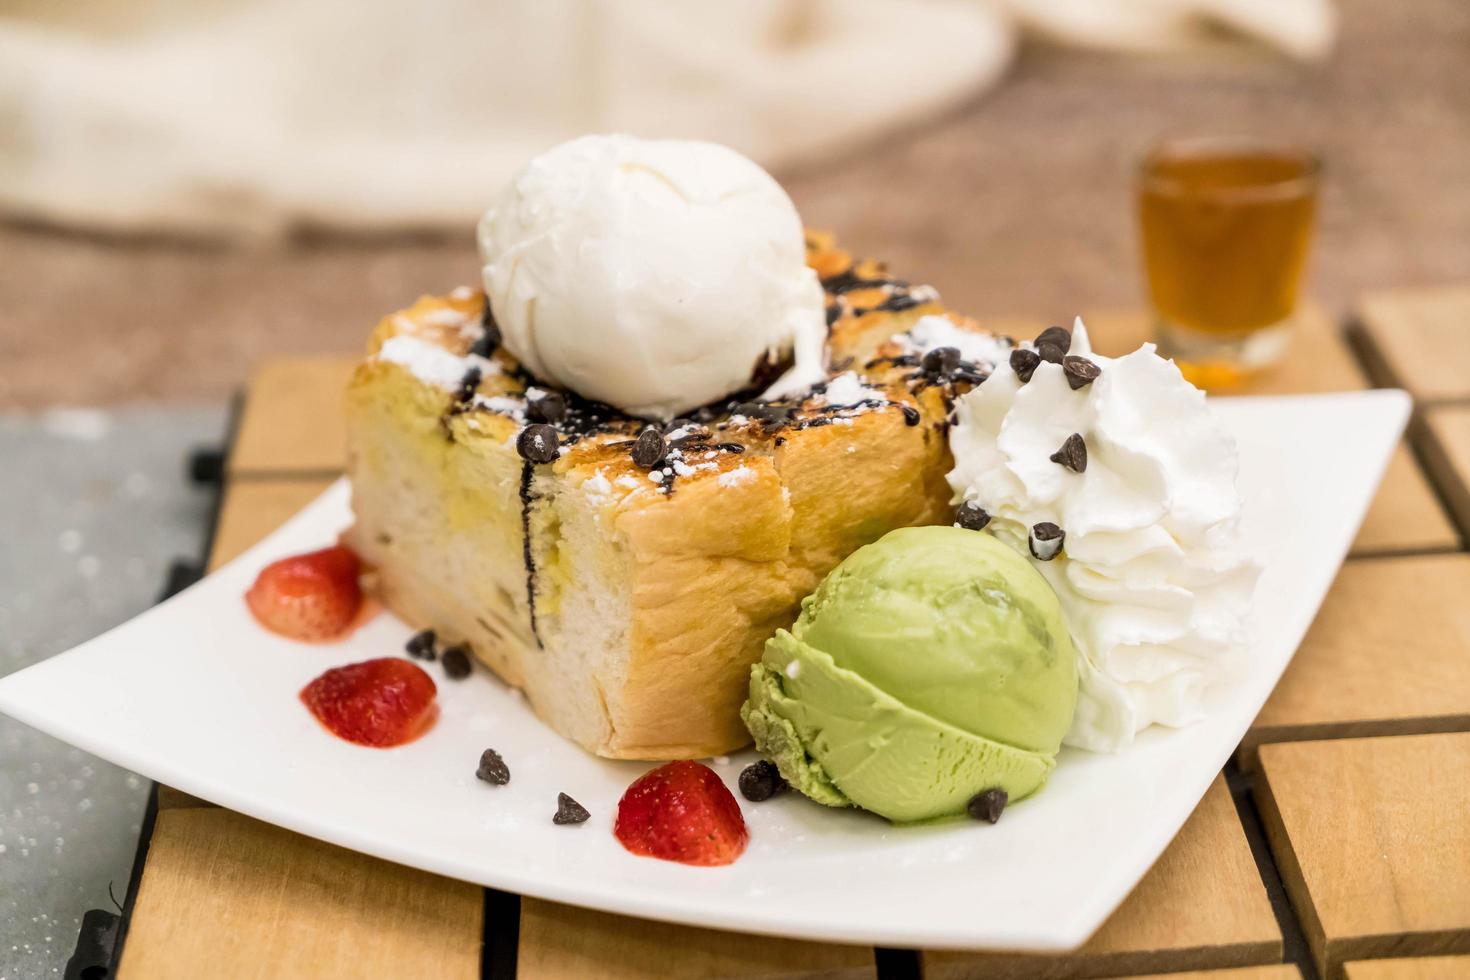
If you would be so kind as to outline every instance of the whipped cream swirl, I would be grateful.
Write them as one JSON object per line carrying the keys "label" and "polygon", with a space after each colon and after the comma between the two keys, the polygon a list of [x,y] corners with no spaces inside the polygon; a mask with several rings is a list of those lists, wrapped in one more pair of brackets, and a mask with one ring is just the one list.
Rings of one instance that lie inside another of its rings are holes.
{"label": "whipped cream swirl", "polygon": [[[990,531],[1025,555],[1033,526],[1053,522],[1066,533],[1062,552],[1051,561],[1032,560],[1058,593],[1081,658],[1079,704],[1065,743],[1096,751],[1118,751],[1150,724],[1183,726],[1201,718],[1204,694],[1240,644],[1241,625],[1260,569],[1240,545],[1236,446],[1210,412],[1203,393],[1186,382],[1173,362],[1160,358],[1151,344],[1116,360],[1092,353],[1084,325],[1077,319],[1069,353],[1086,357],[1102,369],[1098,379],[1074,391],[1061,365],[1043,361],[1026,384],[1004,360],[986,382],[958,401],[949,440],[956,464],[948,478],[959,499],[974,502],[991,516]],[[1080,473],[1051,459],[1074,432],[1086,442],[1086,465]]]}

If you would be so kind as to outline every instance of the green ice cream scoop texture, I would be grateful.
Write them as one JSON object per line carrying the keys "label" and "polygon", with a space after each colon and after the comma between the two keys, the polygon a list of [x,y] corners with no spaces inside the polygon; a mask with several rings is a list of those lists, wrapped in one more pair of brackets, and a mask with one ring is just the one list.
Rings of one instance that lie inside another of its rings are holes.
{"label": "green ice cream scoop texture", "polygon": [[833,806],[858,805],[901,823],[962,815],[969,798],[987,788],[1002,787],[1014,802],[1043,786],[1076,706],[1076,659],[1058,601],[1043,578],[1023,558],[987,534],[947,526],[897,530],[848,557],[804,603],[797,624],[768,641],[763,659],[752,670],[750,698],[741,712],[759,749],[774,760],[787,781],[818,802]]}

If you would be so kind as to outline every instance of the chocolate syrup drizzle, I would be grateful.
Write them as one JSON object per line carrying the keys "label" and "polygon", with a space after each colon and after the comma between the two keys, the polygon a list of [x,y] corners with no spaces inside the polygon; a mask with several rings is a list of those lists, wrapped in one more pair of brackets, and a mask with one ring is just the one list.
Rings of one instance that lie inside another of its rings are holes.
{"label": "chocolate syrup drizzle", "polygon": [[922,419],[921,413],[913,406],[881,397],[877,397],[839,406],[823,406],[806,410],[821,413],[814,416],[795,419],[788,423],[790,428],[797,431],[831,425],[842,418],[849,418],[859,412],[869,409],[881,409],[892,406],[900,409],[907,426],[912,427],[918,425]]}
{"label": "chocolate syrup drizzle", "polygon": [[929,302],[930,296],[915,295],[918,291],[906,280],[884,275],[864,276],[859,273],[859,266],[855,263],[845,270],[821,280],[821,285],[831,299],[826,309],[826,317],[829,328],[843,316],[849,305],[844,294],[856,291],[883,288],[886,297],[882,302],[870,307],[851,307],[850,312],[855,316],[862,316],[872,312],[900,312]]}
{"label": "chocolate syrup drizzle", "polygon": [[532,491],[534,475],[534,464],[527,460],[523,461],[519,487],[519,498],[521,505],[521,524],[523,535],[523,561],[526,577],[526,589],[530,626],[538,648],[543,647],[539,633],[536,603],[536,571],[531,534],[531,510],[536,498]]}
{"label": "chocolate syrup drizzle", "polygon": [[911,286],[907,281],[893,277],[882,276],[876,277],[863,277],[858,274],[856,264],[840,273],[822,280],[821,284],[826,292],[834,296],[841,295],[854,290],[887,287],[906,290]]}

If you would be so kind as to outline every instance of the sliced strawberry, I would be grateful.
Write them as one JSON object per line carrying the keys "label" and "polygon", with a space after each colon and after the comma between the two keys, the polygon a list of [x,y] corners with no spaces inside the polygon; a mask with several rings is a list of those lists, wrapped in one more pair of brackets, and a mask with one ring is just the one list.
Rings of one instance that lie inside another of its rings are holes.
{"label": "sliced strawberry", "polygon": [[400,658],[381,658],[327,670],[300,691],[301,700],[326,728],[343,739],[358,744],[383,748],[403,744],[417,738],[431,725],[437,715],[436,686],[428,674],[414,663]]}
{"label": "sliced strawberry", "polygon": [[363,601],[359,582],[360,562],[350,549],[341,545],[279,560],[264,568],[244,598],[258,621],[268,629],[293,639],[315,641],[330,639],[343,633],[353,622]]}
{"label": "sliced strawberry", "polygon": [[620,842],[632,853],[689,864],[710,866],[730,864],[743,852],[749,836],[739,805],[713,770],[699,763],[685,760],[673,762],[648,772],[630,785],[620,801],[614,831]]}

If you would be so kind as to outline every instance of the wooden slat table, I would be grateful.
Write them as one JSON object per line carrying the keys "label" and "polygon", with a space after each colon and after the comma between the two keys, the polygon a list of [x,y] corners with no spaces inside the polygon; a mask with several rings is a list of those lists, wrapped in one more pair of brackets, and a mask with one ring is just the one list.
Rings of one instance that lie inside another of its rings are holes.
{"label": "wooden slat table", "polygon": [[208,565],[209,572],[233,559],[269,534],[330,486],[334,477],[296,477],[282,475],[263,479],[232,479],[225,488]]}
{"label": "wooden slat table", "polygon": [[1417,420],[1416,434],[1427,469],[1434,477],[1463,534],[1470,536],[1470,405],[1447,405],[1428,407]]}
{"label": "wooden slat table", "polygon": [[1345,980],[1470,980],[1470,956],[1445,956],[1357,961],[1347,962],[1344,967]]}
{"label": "wooden slat table", "polygon": [[1470,731],[1385,738],[1347,739],[1267,745],[1261,749],[1259,783],[1262,814],[1292,900],[1301,917],[1320,974],[1336,978],[1344,961],[1374,957],[1470,953]]}
{"label": "wooden slat table", "polygon": [[304,476],[340,473],[345,464],[345,387],[357,360],[349,356],[269,361],[254,372],[248,387],[249,395],[228,461],[228,473],[233,477],[291,473]]}
{"label": "wooden slat table", "polygon": [[1360,300],[1354,332],[1371,375],[1381,384],[1406,388],[1421,405],[1470,400],[1470,342],[1466,342],[1470,324],[1470,285],[1437,288],[1392,290],[1367,294]]}
{"label": "wooden slat table", "polygon": [[1415,444],[1462,534],[1470,537],[1470,285],[1429,289],[1397,290],[1368,294],[1363,299],[1351,333],[1376,383],[1404,388],[1414,396],[1419,409],[1414,428]]}
{"label": "wooden slat table", "polygon": [[1124,980],[1301,980],[1302,972],[1293,964],[1275,964],[1218,970],[1192,971],[1129,977]]}
{"label": "wooden slat table", "polygon": [[625,917],[528,898],[521,901],[518,976],[522,980],[558,980],[573,977],[589,980],[655,980],[659,978],[751,977],[766,980],[821,977],[825,980],[866,980],[877,976],[874,949],[750,936],[653,922],[639,922],[634,929]]}
{"label": "wooden slat table", "polygon": [[1400,446],[1390,460],[1378,493],[1368,511],[1350,552],[1351,557],[1398,555],[1417,555],[1460,550],[1462,538],[1431,487],[1430,481],[1407,446]]}
{"label": "wooden slat table", "polygon": [[[1470,556],[1462,551],[1470,508],[1470,406],[1454,403],[1452,371],[1419,386],[1439,403],[1421,414],[1411,447],[1396,455],[1338,582],[1295,661],[1244,743],[1240,762],[1255,772],[1256,807],[1244,782],[1232,796],[1218,780],[1176,840],[1120,909],[1081,951],[1064,957],[890,951],[771,939],[651,923],[483,890],[334,848],[240,816],[164,787],[120,970],[125,980],[157,977],[432,976],[559,977],[913,977],[1108,977],[1149,975],[1206,980],[1286,980],[1326,967],[1332,980],[1461,975],[1462,959],[1348,959],[1457,951],[1462,922],[1436,920],[1425,911],[1462,896],[1414,858],[1414,847],[1464,847],[1444,818],[1453,796],[1426,794],[1412,774],[1414,759],[1457,761],[1470,724],[1470,614],[1457,599],[1470,584]],[[270,362],[255,373],[243,404],[209,566],[215,568],[250,546],[328,486],[344,466],[341,390],[353,357]],[[1369,382],[1351,350],[1324,315],[1309,314],[1288,361],[1262,390],[1306,392],[1360,389]],[[1148,320],[1138,315],[1098,315],[1088,319],[1100,350],[1117,353],[1147,336]],[[1393,314],[1426,337],[1458,336],[1439,321],[1453,305],[1437,298],[1432,312]],[[1384,321],[1381,302],[1366,305],[1355,334],[1376,380],[1386,376],[1364,323]],[[1043,324],[996,320],[996,327],[1027,335]],[[1376,827],[1396,835],[1396,847],[1372,838]],[[1470,868],[1470,855],[1440,854]],[[1388,881],[1389,892],[1357,888]],[[1458,509],[1458,525],[1440,501]]]}
{"label": "wooden slat table", "polygon": [[418,976],[468,980],[480,976],[483,893],[479,887],[373,859],[286,831],[221,808],[208,806],[160,809],[119,970],[124,978],[275,977],[341,978]]}
{"label": "wooden slat table", "polygon": [[1218,778],[1184,828],[1126,901],[1089,942],[1074,954],[1059,956],[925,952],[924,977],[933,980],[1055,980],[1280,962],[1283,952],[1283,939],[1224,779]]}
{"label": "wooden slat table", "polygon": [[1248,769],[1254,765],[1255,747],[1264,742],[1380,734],[1409,734],[1439,731],[1470,730],[1470,602],[1470,554],[1456,554],[1399,557],[1349,563],[1341,573],[1302,645],[1244,741],[1241,761]]}

